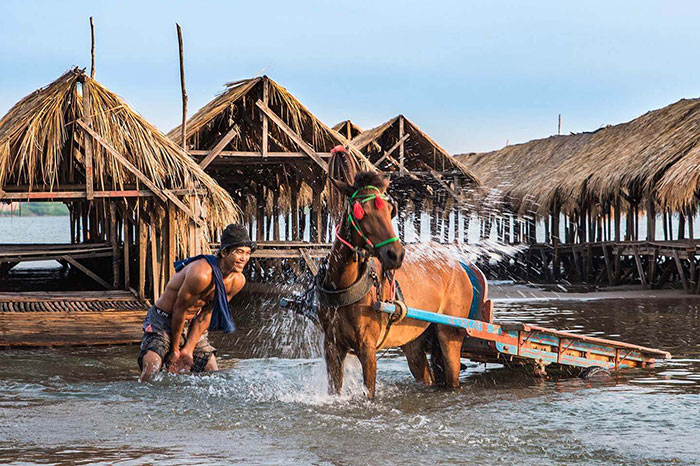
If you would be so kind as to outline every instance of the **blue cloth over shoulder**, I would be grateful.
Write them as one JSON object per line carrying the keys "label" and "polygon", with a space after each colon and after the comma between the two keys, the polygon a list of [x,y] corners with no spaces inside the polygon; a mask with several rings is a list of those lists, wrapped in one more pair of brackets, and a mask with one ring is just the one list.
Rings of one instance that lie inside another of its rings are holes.
{"label": "blue cloth over shoulder", "polygon": [[209,330],[220,330],[226,333],[234,332],[236,328],[230,313],[226,291],[223,279],[223,275],[215,255],[199,255],[197,256],[173,262],[176,273],[181,270],[190,263],[200,259],[204,259],[208,262],[212,269],[215,288],[215,296],[211,320]]}

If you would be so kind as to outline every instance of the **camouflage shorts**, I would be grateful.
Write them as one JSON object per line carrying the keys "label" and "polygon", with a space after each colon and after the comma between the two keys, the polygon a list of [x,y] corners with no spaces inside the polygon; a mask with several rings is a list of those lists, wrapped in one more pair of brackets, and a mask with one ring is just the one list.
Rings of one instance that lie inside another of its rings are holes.
{"label": "camouflage shorts", "polygon": [[[154,306],[148,310],[142,329],[144,333],[141,344],[138,360],[139,368],[143,370],[143,357],[149,351],[154,351],[165,363],[166,357],[170,352],[171,344],[171,315]],[[198,341],[194,349],[193,355],[194,363],[191,370],[194,373],[199,372],[203,372],[212,355],[216,355],[216,349],[208,342],[208,332],[204,332]],[[184,327],[180,342],[180,347],[184,346],[187,336],[187,326]]]}

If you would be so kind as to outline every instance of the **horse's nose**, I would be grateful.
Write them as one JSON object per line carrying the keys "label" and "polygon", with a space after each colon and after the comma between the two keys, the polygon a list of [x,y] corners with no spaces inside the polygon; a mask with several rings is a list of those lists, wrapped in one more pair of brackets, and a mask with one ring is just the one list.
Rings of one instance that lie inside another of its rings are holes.
{"label": "horse's nose", "polygon": [[399,245],[394,247],[390,246],[381,249],[379,254],[383,267],[389,270],[398,268],[401,266],[404,256],[405,250]]}

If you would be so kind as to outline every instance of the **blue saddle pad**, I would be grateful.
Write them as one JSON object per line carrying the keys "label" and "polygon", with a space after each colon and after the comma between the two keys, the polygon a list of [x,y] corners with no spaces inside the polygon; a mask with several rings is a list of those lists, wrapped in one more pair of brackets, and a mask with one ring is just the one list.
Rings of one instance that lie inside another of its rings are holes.
{"label": "blue saddle pad", "polygon": [[484,321],[484,317],[480,306],[483,290],[477,274],[467,263],[460,261],[460,264],[468,275],[474,291],[469,314],[469,319]]}

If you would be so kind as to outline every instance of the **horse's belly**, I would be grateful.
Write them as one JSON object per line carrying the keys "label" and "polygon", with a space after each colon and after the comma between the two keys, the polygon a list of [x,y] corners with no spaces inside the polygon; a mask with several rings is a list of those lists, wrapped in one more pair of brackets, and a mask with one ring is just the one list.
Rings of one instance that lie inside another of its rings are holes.
{"label": "horse's belly", "polygon": [[[380,349],[402,346],[418,338],[428,327],[429,323],[413,319],[407,318],[391,326],[388,336],[382,344]],[[384,328],[382,332],[387,331]],[[380,339],[383,338],[383,332]]]}

